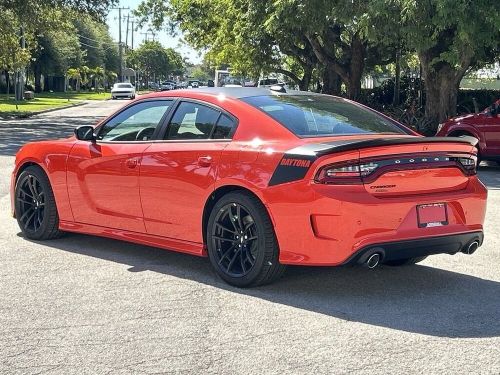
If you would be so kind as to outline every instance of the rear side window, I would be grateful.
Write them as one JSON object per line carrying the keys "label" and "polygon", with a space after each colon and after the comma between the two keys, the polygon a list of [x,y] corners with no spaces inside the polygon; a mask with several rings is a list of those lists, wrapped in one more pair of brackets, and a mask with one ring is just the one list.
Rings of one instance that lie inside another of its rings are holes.
{"label": "rear side window", "polygon": [[222,114],[219,119],[217,123],[214,131],[211,137],[213,139],[230,139],[233,133],[234,129],[236,125],[234,121],[228,116],[224,114]]}
{"label": "rear side window", "polygon": [[187,102],[181,102],[177,108],[168,127],[166,139],[182,140],[191,139],[209,139],[210,136],[220,116],[220,112],[212,108],[197,103]]}
{"label": "rear side window", "polygon": [[258,96],[243,98],[241,100],[261,110],[282,124],[296,135],[300,137],[314,137],[362,134],[370,133],[377,134],[411,134],[402,127],[398,126],[389,120],[378,114],[362,107],[353,104],[343,99],[325,95],[305,94],[301,95],[280,95]]}

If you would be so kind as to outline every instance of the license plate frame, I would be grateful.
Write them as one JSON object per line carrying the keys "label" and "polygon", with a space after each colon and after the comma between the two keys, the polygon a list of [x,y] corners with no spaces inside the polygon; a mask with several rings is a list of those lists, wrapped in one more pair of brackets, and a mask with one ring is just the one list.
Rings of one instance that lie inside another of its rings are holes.
{"label": "license plate frame", "polygon": [[448,217],[448,213],[447,204],[443,202],[438,203],[422,204],[416,206],[417,218],[417,224],[419,228],[427,228],[440,226],[444,226],[449,224]]}

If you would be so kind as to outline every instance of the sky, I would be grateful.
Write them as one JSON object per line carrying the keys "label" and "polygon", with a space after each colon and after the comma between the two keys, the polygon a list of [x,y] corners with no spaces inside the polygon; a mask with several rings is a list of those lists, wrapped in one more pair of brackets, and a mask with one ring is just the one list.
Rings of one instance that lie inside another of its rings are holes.
{"label": "sky", "polygon": [[[196,64],[201,62],[202,58],[197,52],[187,45],[182,43],[180,39],[183,35],[172,36],[164,31],[161,31],[155,35],[155,40],[161,42],[164,46],[173,48],[179,52],[183,57],[187,57],[189,61]],[[131,11],[135,9],[141,2],[141,0],[120,0],[118,7],[131,8],[128,10],[122,10],[122,42],[125,43],[126,32],[127,16],[130,12],[130,17],[132,17]],[[109,11],[107,22],[111,35],[117,42],[119,39],[119,22],[118,24],[119,12],[116,8]],[[143,27],[145,29],[134,32],[134,49],[147,37],[143,33],[147,31],[148,27]],[[129,29],[128,45],[131,46],[131,32]],[[149,34],[147,39],[152,40],[152,35]]]}

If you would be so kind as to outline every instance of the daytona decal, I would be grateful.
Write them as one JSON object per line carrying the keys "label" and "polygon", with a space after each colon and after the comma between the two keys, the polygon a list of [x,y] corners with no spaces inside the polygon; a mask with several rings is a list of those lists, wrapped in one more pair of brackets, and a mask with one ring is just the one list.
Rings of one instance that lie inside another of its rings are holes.
{"label": "daytona decal", "polygon": [[299,180],[303,179],[312,164],[316,158],[316,156],[310,155],[291,155],[285,153],[269,182],[269,186],[271,186]]}

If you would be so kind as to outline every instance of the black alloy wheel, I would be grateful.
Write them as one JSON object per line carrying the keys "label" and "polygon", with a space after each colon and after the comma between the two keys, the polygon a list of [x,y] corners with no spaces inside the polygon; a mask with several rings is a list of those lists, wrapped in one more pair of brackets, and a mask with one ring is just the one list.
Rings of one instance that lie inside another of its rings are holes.
{"label": "black alloy wheel", "polygon": [[50,239],[59,237],[62,233],[59,229],[59,220],[54,195],[47,176],[41,168],[36,166],[30,166],[24,170],[17,179],[15,190],[15,213],[20,229],[27,238],[38,240]]}
{"label": "black alloy wheel", "polygon": [[215,219],[215,224],[212,228],[212,244],[216,249],[217,263],[227,274],[233,277],[241,277],[247,274],[251,270],[255,263],[258,245],[257,243],[258,237],[257,231],[254,219],[242,205],[238,203],[229,203],[219,210]]}
{"label": "black alloy wheel", "polygon": [[209,218],[206,233],[208,252],[211,263],[220,277],[230,284],[239,287],[255,286],[270,283],[281,276],[286,266],[279,264],[279,249],[273,226],[266,209],[259,199],[249,192],[243,191],[235,191],[224,196],[215,203]]}
{"label": "black alloy wheel", "polygon": [[19,186],[17,190],[16,199],[19,209],[18,208],[19,216],[19,220],[24,230],[36,232],[41,226],[43,222],[45,210],[45,194],[39,180],[33,174],[27,174],[18,184]]}

